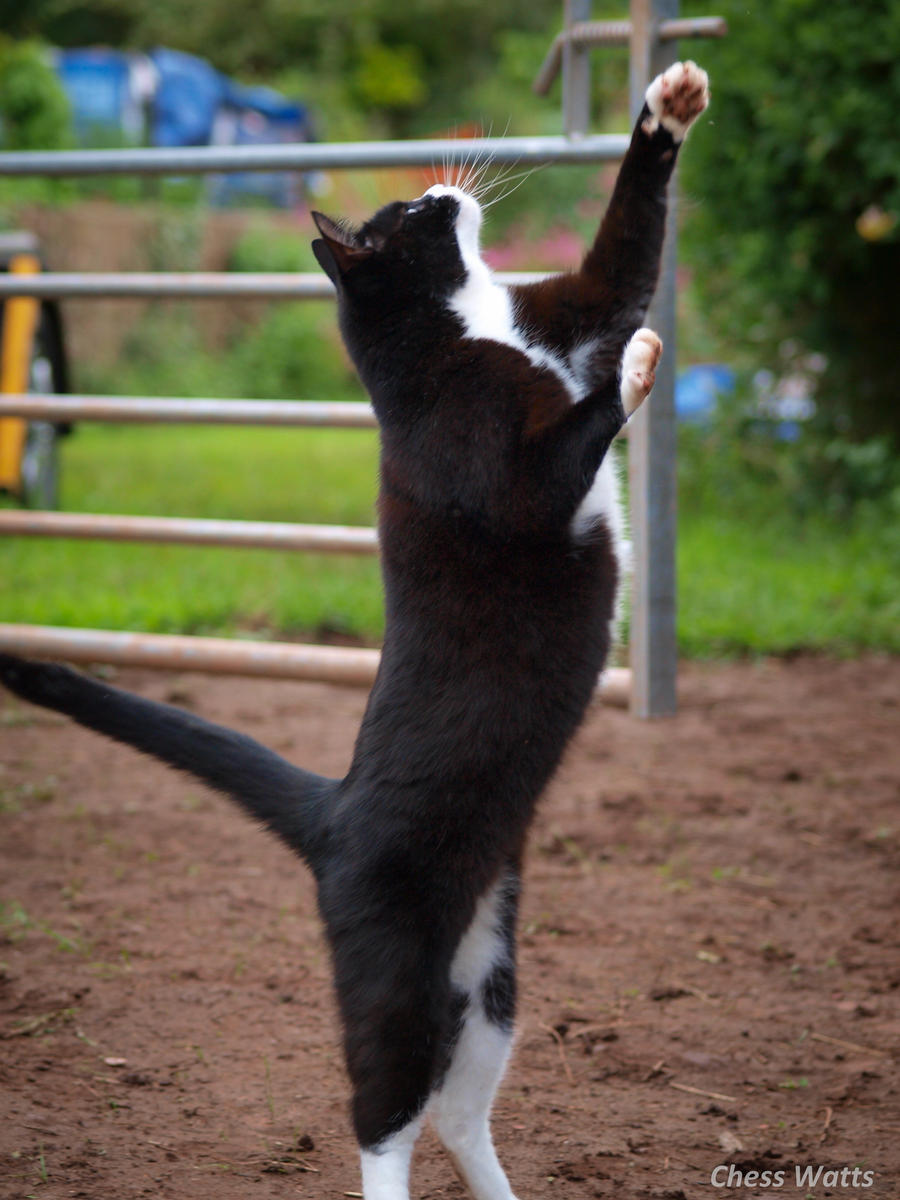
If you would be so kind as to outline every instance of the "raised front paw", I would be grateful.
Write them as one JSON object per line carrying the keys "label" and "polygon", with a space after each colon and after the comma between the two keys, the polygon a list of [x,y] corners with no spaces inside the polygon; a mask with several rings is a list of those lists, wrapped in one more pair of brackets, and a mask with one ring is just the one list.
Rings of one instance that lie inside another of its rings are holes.
{"label": "raised front paw", "polygon": [[621,398],[626,417],[630,416],[650,393],[655,381],[655,371],[662,353],[662,341],[656,333],[646,328],[640,328],[632,337],[628,343],[623,354],[621,375]]}
{"label": "raised front paw", "polygon": [[643,122],[644,131],[651,134],[661,125],[670,133],[676,142],[682,142],[691,125],[709,104],[708,74],[691,60],[674,64],[651,82],[644,97],[652,115]]}

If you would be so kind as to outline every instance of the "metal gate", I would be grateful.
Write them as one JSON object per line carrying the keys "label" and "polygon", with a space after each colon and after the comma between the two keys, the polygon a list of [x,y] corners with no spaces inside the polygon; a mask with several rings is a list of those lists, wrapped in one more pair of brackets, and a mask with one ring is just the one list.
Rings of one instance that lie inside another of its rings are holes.
{"label": "metal gate", "polygon": [[[495,165],[598,163],[622,159],[629,135],[589,135],[589,48],[600,45],[630,46],[630,110],[636,118],[649,79],[676,59],[676,38],[723,35],[726,23],[719,18],[677,19],[677,0],[632,0],[629,21],[590,21],[590,0],[566,0],[564,31],[556,38],[534,87],[544,93],[562,70],[564,136],[550,137],[98,151],[0,153],[0,176],[179,175],[241,170],[328,171],[344,169],[454,165],[488,156]],[[665,715],[675,709],[675,492],[674,327],[675,245],[673,212],[660,285],[648,323],[659,331],[666,347],[651,403],[642,407],[629,425],[629,481],[634,572],[629,668],[608,671],[602,696],[643,716]],[[379,657],[376,650],[21,625],[0,624],[0,649],[42,657],[358,684],[372,683]],[[367,528],[6,510],[0,512],[0,534],[129,540],[361,554],[377,554],[376,530]],[[353,427],[375,427],[374,416],[368,404],[40,395],[16,393],[0,395],[0,418],[16,416],[38,421],[102,421]],[[0,276],[0,299],[102,297],[303,299],[329,297],[334,289],[324,276],[300,274],[47,274]],[[500,273],[500,282],[520,282],[535,276]]]}

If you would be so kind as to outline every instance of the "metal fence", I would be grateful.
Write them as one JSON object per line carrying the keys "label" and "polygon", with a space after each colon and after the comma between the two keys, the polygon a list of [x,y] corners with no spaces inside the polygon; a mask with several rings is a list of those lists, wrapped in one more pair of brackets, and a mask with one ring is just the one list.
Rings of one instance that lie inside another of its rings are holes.
{"label": "metal fence", "polygon": [[[628,43],[631,51],[631,111],[637,116],[648,80],[675,59],[676,36],[721,36],[725,24],[718,18],[677,21],[677,0],[631,0],[631,21],[590,22],[590,0],[566,0],[566,26],[551,49],[535,87],[545,92],[560,68],[563,75],[564,137],[549,137],[245,147],[8,153],[0,155],[0,176],[154,175],[263,170],[298,171],[452,165],[488,158],[495,164],[598,163],[620,160],[628,145],[628,135],[588,136],[590,46]],[[629,466],[634,573],[631,625],[631,668],[607,671],[602,696],[647,717],[675,711],[675,638],[674,233],[667,239],[661,283],[649,322],[660,331],[666,349],[652,399],[630,423]],[[308,679],[357,684],[373,681],[379,654],[373,650],[0,624],[0,649],[72,660]],[[93,538],[367,554],[378,552],[375,529],[295,524],[0,510],[0,535]],[[32,420],[197,423],[370,428],[376,424],[369,405],[169,398],[29,395],[0,395],[0,418],[14,415]],[[46,274],[0,276],[0,298],[321,298],[334,294],[326,278],[308,274]],[[536,276],[507,273],[500,281],[521,283]]]}

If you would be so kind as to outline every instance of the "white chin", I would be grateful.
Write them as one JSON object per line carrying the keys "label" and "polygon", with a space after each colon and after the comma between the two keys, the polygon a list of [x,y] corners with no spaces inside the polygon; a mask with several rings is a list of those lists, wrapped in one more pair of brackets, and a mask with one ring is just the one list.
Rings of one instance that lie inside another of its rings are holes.
{"label": "white chin", "polygon": [[429,188],[425,194],[438,197],[448,195],[456,199],[459,206],[456,222],[457,239],[464,258],[479,255],[479,237],[482,220],[481,208],[473,196],[454,186],[436,184]]}

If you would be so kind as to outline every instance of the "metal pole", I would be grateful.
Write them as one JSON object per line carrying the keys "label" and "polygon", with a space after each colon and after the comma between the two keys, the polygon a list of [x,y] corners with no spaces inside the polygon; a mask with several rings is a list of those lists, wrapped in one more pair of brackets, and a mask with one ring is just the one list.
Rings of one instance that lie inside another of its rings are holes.
{"label": "metal pole", "polygon": [[564,137],[549,136],[349,143],[331,143],[233,147],[139,148],[119,150],[35,151],[0,153],[0,176],[37,175],[67,177],[118,174],[184,175],[238,171],[303,171],[374,168],[450,166],[484,160],[500,165],[615,161],[622,157],[629,143],[626,135],[596,135],[574,144]]}
{"label": "metal pole", "polygon": [[377,554],[377,536],[374,528],[208,519],[153,517],[5,509],[0,511],[0,536],[52,537],[253,548],[286,551],[303,551],[312,553]]}
{"label": "metal pole", "polygon": [[0,396],[0,417],[17,416],[32,420],[67,423],[82,420],[119,423],[208,424],[215,425],[237,424],[255,426],[320,427],[375,429],[378,423],[370,404],[362,402],[333,402],[197,399],[19,394]]}
{"label": "metal pole", "polygon": [[[590,60],[588,48],[569,38],[563,43],[562,56],[563,88],[563,125],[566,138],[583,138],[588,132],[590,125]],[[591,0],[565,0],[565,24],[567,33],[577,23],[590,20]]]}
{"label": "metal pole", "polygon": [[305,680],[353,686],[370,686],[376,675],[380,652],[375,649],[261,642],[192,636],[160,635],[85,629],[3,624],[0,628],[0,650],[39,658],[62,659],[78,663],[97,663],[222,674]]}
{"label": "metal pole", "polygon": [[[675,181],[670,187],[668,226],[659,285],[647,321],[663,340],[664,350],[652,395],[630,422],[629,471],[634,570],[630,638],[633,684],[631,707],[636,716],[653,717],[675,713],[677,664],[675,547],[676,543],[676,431],[674,395],[676,355],[675,305],[676,241]],[[657,40],[658,22],[677,17],[678,0],[631,0],[630,104],[633,121],[639,114],[648,82],[677,58],[677,45]]]}
{"label": "metal pole", "polygon": [[[47,273],[30,276],[0,275],[0,300],[8,296],[28,296],[46,298],[80,297],[86,299],[122,298],[221,299],[238,298],[247,299],[323,300],[334,299],[334,287],[324,275],[309,273],[92,273]],[[499,282],[510,285],[534,282],[545,277],[545,273],[525,272],[509,272],[496,275]]]}
{"label": "metal pole", "polygon": [[[564,46],[570,41],[578,45],[590,47],[628,45],[632,35],[632,25],[630,20],[586,20],[569,25],[554,40],[532,85],[533,91],[539,95],[546,95],[560,70]],[[670,41],[685,37],[724,37],[727,33],[727,23],[722,17],[699,17],[663,21],[658,28],[660,41]]]}
{"label": "metal pole", "polygon": [[[372,686],[380,659],[380,650],[189,636],[151,634],[32,625],[0,624],[0,651],[40,658],[61,659],[76,663],[100,663],[158,669],[302,680],[349,686]],[[627,707],[631,672],[620,667],[604,672],[596,698],[612,706]]]}

